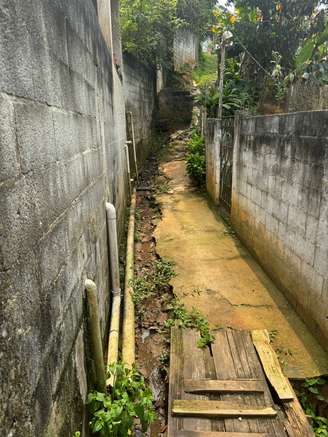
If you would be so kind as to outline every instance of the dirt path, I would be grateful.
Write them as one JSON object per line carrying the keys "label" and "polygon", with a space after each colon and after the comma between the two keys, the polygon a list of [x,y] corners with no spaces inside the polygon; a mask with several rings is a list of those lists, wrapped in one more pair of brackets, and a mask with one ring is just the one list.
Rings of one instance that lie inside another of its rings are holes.
{"label": "dirt path", "polygon": [[212,327],[229,327],[248,330],[265,328],[269,330],[273,343],[287,376],[295,379],[306,378],[328,373],[328,362],[326,354],[310,333],[284,297],[249,253],[236,238],[222,219],[210,208],[205,195],[194,189],[187,175],[184,158],[184,141],[176,139],[165,162],[162,163],[161,170],[169,180],[169,189],[156,197],[162,208],[162,219],[158,224],[155,232],[157,252],[160,256],[173,262],[177,275],[172,281],[174,292],[189,308],[195,307],[207,317]]}

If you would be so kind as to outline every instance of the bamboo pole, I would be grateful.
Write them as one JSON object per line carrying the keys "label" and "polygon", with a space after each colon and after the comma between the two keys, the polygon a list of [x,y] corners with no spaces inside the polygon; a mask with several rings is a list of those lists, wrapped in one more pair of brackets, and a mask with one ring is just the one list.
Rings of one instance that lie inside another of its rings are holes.
{"label": "bamboo pole", "polygon": [[133,299],[133,289],[132,282],[134,275],[134,244],[135,222],[136,198],[136,190],[134,189],[133,195],[131,200],[129,224],[127,244],[125,278],[124,305],[123,328],[122,359],[123,363],[127,366],[131,368],[135,362],[135,311]]}

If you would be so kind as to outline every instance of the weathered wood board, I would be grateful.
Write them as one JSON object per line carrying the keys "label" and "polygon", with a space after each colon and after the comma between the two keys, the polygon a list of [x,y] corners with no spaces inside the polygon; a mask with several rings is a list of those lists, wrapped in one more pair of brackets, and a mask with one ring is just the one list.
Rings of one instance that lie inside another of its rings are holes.
{"label": "weathered wood board", "polygon": [[266,375],[268,379],[278,395],[281,400],[292,400],[295,396],[293,390],[291,390],[288,380],[283,373],[278,360],[277,356],[274,351],[270,344],[270,339],[268,334],[266,330],[255,330],[251,333],[253,342],[259,356]]}
{"label": "weathered wood board", "polygon": [[240,392],[245,393],[260,392],[264,392],[264,386],[262,381],[256,380],[220,380],[222,381],[208,379],[198,380],[186,379],[188,380],[184,380],[184,391],[190,393],[195,393],[199,392],[204,393],[208,393],[212,392],[217,393],[236,393]]}
{"label": "weathered wood board", "polygon": [[239,417],[237,418],[247,417],[276,416],[277,412],[271,407],[264,407],[262,408],[257,406],[251,407],[246,407],[235,403],[222,401],[208,400],[173,400],[172,409],[172,415],[189,416],[194,416],[231,417]]}
{"label": "weathered wood board", "polygon": [[[199,349],[197,345],[198,335],[194,330],[183,330],[174,326],[171,335],[171,353],[169,395],[168,437],[310,437],[315,437],[287,379],[288,390],[284,385],[284,400],[280,405],[275,405],[258,355],[249,332],[229,329],[222,329],[214,332],[215,340],[211,348]],[[290,396],[290,401],[285,397]]]}

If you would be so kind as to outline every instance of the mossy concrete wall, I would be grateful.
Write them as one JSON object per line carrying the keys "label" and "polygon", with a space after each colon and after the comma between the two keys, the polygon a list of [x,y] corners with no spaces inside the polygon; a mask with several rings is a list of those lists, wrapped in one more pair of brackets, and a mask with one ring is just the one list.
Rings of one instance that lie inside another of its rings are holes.
{"label": "mossy concrete wall", "polygon": [[328,111],[311,111],[269,116],[253,117],[242,119],[235,130],[235,139],[231,220],[234,227],[245,244],[255,255],[266,270],[285,293],[320,341],[327,349],[328,339],[328,143],[327,137]]}
{"label": "mossy concrete wall", "polygon": [[[124,98],[118,66],[113,66],[112,54],[101,32],[94,0],[3,0],[0,6],[0,270],[1,315],[0,376],[1,381],[0,414],[1,435],[23,437],[71,437],[74,432],[88,425],[81,422],[88,385],[87,373],[90,368],[84,312],[84,281],[87,276],[98,284],[102,334],[108,325],[110,295],[105,208],[105,201],[115,202],[122,225],[126,198],[126,176],[123,149],[126,140]],[[110,25],[108,16],[103,24]]]}
{"label": "mossy concrete wall", "polygon": [[[124,91],[127,116],[127,125],[128,139],[132,141],[132,132],[131,113],[133,117],[134,131],[138,163],[142,164],[146,158],[150,150],[154,129],[154,119],[156,108],[157,99],[156,84],[157,81],[156,70],[146,65],[131,55],[124,54],[123,58],[124,70]],[[132,144],[129,147],[132,152]],[[131,166],[133,170],[133,164],[131,160]]]}
{"label": "mossy concrete wall", "polygon": [[182,28],[177,30],[174,36],[173,54],[174,56],[174,67],[176,71],[180,71],[187,65],[194,67],[198,62],[199,54],[199,48],[200,42],[199,37],[190,29]]}

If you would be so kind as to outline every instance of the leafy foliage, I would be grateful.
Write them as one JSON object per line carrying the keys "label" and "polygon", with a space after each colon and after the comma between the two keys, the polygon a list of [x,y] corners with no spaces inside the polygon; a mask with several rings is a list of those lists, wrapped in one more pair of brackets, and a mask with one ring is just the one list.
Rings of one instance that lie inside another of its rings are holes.
{"label": "leafy foliage", "polygon": [[153,65],[160,63],[167,63],[171,61],[171,52],[173,44],[173,38],[174,32],[179,24],[176,14],[176,0],[120,0],[120,6],[121,26],[123,51],[131,53]]}
{"label": "leafy foliage", "polygon": [[205,146],[204,139],[195,131],[191,134],[191,138],[187,145],[187,152],[186,161],[187,171],[190,177],[200,186],[205,183],[206,175],[206,169]]}
{"label": "leafy foliage", "polygon": [[[226,117],[232,116],[236,110],[244,109],[250,107],[253,103],[253,99],[249,87],[249,83],[241,78],[240,69],[240,63],[231,58],[227,59],[223,95],[223,116]],[[216,82],[208,83],[200,89],[200,93],[196,99],[199,103],[207,108],[207,113],[209,117],[216,117],[219,100],[219,92]]]}
{"label": "leafy foliage", "polygon": [[296,74],[306,79],[310,78],[322,83],[328,83],[328,25],[323,32],[320,32],[308,38],[300,48],[295,58],[296,70]]}
{"label": "leafy foliage", "polygon": [[156,293],[160,289],[168,286],[170,281],[175,275],[172,264],[168,261],[161,259],[155,261],[154,270],[145,273],[133,279],[132,283],[133,291],[133,299],[137,307],[141,305],[143,301]]}
{"label": "leafy foliage", "polygon": [[[236,20],[234,32],[251,53],[255,54],[257,59],[264,68],[270,69],[271,57],[273,52],[278,52],[282,57],[282,66],[286,74],[293,68],[293,62],[295,54],[300,44],[304,38],[308,37],[322,29],[324,21],[324,11],[317,12],[318,5],[324,3],[318,0],[300,0],[296,1],[282,0],[278,1],[256,0],[235,0],[235,4],[239,18]],[[253,63],[252,73],[258,66]]]}
{"label": "leafy foliage", "polygon": [[194,31],[200,35],[203,35],[208,29],[209,24],[213,19],[212,15],[212,11],[216,3],[216,0],[177,0],[177,16],[182,19],[183,19],[185,23],[189,25]]}
{"label": "leafy foliage", "polygon": [[184,328],[195,329],[199,332],[200,338],[197,344],[199,348],[204,348],[209,345],[215,340],[210,331],[208,322],[200,312],[193,308],[191,312],[187,311],[187,310],[184,304],[177,300],[176,299],[169,308],[171,312],[170,318],[166,322],[166,327],[174,326],[177,321],[178,325]]}
{"label": "leafy foliage", "polygon": [[133,54],[139,58],[153,65],[161,64],[167,67],[172,61],[173,38],[176,28],[183,26],[189,26],[197,33],[202,33],[207,27],[207,23],[212,17],[211,12],[216,0],[192,0],[191,2],[186,0],[120,0],[120,6],[121,26],[123,51]]}
{"label": "leafy foliage", "polygon": [[327,395],[324,395],[328,382],[328,379],[323,377],[306,379],[302,384],[300,390],[298,390],[298,395],[302,406],[306,414],[311,417],[314,431],[317,437],[328,437],[328,421],[327,417],[328,407],[328,400]]}
{"label": "leafy foliage", "polygon": [[[254,95],[257,100],[264,96],[271,96],[279,101],[283,98],[289,84],[295,78],[295,57],[298,52],[296,62],[298,70],[304,78],[311,77],[320,77],[322,82],[326,81],[327,61],[327,51],[323,41],[319,44],[319,39],[324,35],[327,24],[326,16],[327,0],[299,0],[295,1],[283,0],[272,1],[262,0],[235,0],[228,3],[233,3],[235,7],[233,11],[221,6],[217,6],[215,13],[216,22],[212,29],[213,33],[219,37],[224,30],[230,30],[233,34],[233,45],[229,50],[229,56],[241,61],[241,76],[252,84]],[[281,78],[275,76],[277,63],[276,62],[277,56],[280,56],[279,65]],[[275,64],[272,72],[272,62]]]}
{"label": "leafy foliage", "polygon": [[129,369],[119,362],[108,367],[108,375],[114,377],[114,384],[109,393],[94,392],[89,394],[87,402],[92,416],[90,423],[91,432],[102,437],[126,437],[133,434],[133,430],[136,418],[138,418],[142,428],[142,432],[146,431],[151,423],[155,420],[155,416],[153,404],[153,398],[151,390],[147,388],[143,378],[136,368]]}

